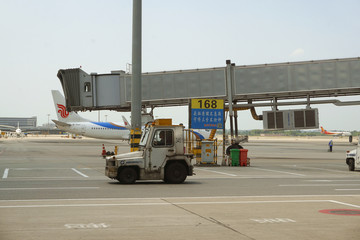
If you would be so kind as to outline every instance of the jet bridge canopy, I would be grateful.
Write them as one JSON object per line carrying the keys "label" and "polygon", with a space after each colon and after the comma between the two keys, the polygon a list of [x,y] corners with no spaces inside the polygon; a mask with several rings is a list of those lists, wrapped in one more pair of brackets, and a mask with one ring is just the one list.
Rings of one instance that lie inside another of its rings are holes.
{"label": "jet bridge canopy", "polygon": [[[259,101],[278,99],[356,95],[360,94],[360,58],[341,59],[285,63],[242,66],[231,65],[231,70],[229,74],[226,67],[146,73],[142,73],[142,107],[172,106],[187,105],[192,98],[215,98],[228,99],[227,84],[229,82],[233,100],[238,102]],[[113,72],[109,74],[88,74],[77,67],[76,69],[60,69],[57,75],[61,82],[64,92],[68,111],[103,110],[130,111],[131,97],[131,76],[122,71]],[[231,78],[231,80],[227,82],[227,74]]]}

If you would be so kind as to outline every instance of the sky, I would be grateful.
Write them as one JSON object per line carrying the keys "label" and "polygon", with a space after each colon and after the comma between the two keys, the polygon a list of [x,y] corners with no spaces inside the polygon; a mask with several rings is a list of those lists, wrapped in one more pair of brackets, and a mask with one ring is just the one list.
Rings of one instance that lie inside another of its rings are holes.
{"label": "sky", "polygon": [[[148,72],[215,67],[224,67],[227,58],[238,65],[245,65],[342,58],[360,57],[360,0],[303,0],[299,1],[277,0],[260,0],[256,1],[236,0],[170,0],[143,0],[142,9],[142,71]],[[56,114],[51,94],[52,89],[63,91],[57,76],[58,69],[76,68],[81,66],[85,72],[109,73],[113,70],[126,70],[126,65],[131,62],[132,0],[126,0],[6,0],[0,0],[0,71],[1,75],[0,108],[0,117],[37,117],[39,125],[46,124],[49,119],[56,119]],[[333,105],[311,105],[318,108],[320,124],[330,130],[359,130],[360,106],[337,107]],[[176,108],[155,108],[154,113],[155,117],[172,118],[174,123],[188,123],[188,107]],[[111,111],[80,112],[83,117],[94,120],[121,122],[121,114],[130,119],[130,113],[122,113]],[[243,130],[248,129],[262,129],[262,122],[253,120],[249,111],[241,111],[239,115],[239,128]],[[338,98],[344,101],[360,101],[360,96]],[[271,109],[269,108],[256,109],[260,113]]]}

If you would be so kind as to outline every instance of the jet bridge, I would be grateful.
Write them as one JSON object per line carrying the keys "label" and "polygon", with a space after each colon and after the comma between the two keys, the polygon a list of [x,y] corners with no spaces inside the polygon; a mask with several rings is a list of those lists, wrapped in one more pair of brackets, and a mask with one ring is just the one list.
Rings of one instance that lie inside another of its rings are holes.
{"label": "jet bridge", "polygon": [[[269,100],[275,109],[278,100],[307,98],[308,106],[312,103],[309,98],[360,95],[360,58],[339,59],[271,64],[235,66],[228,61],[225,67],[146,73],[142,73],[142,106],[146,108],[188,105],[191,98],[213,98],[224,99],[228,103],[230,99],[240,107],[269,106]],[[79,68],[59,70],[57,75],[61,82],[66,100],[67,111],[105,110],[130,111],[131,101],[131,75],[121,71],[115,71],[108,74],[87,73]],[[353,102],[350,104],[360,104],[360,102]]]}

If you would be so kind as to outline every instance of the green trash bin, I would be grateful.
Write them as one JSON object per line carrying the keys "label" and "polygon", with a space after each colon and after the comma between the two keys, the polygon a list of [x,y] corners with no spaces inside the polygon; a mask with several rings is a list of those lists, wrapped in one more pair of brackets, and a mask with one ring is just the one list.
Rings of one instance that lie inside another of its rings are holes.
{"label": "green trash bin", "polygon": [[230,149],[230,155],[232,163],[230,164],[233,166],[238,166],[240,165],[239,161],[240,157],[240,149]]}

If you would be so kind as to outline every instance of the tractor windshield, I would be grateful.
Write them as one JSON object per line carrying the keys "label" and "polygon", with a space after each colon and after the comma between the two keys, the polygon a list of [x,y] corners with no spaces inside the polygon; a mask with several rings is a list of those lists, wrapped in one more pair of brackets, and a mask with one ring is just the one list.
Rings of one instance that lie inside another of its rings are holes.
{"label": "tractor windshield", "polygon": [[139,145],[139,146],[144,147],[145,147],[146,144],[149,136],[149,132],[150,130],[149,128],[145,128],[145,130],[144,130],[142,135],[141,138]]}

